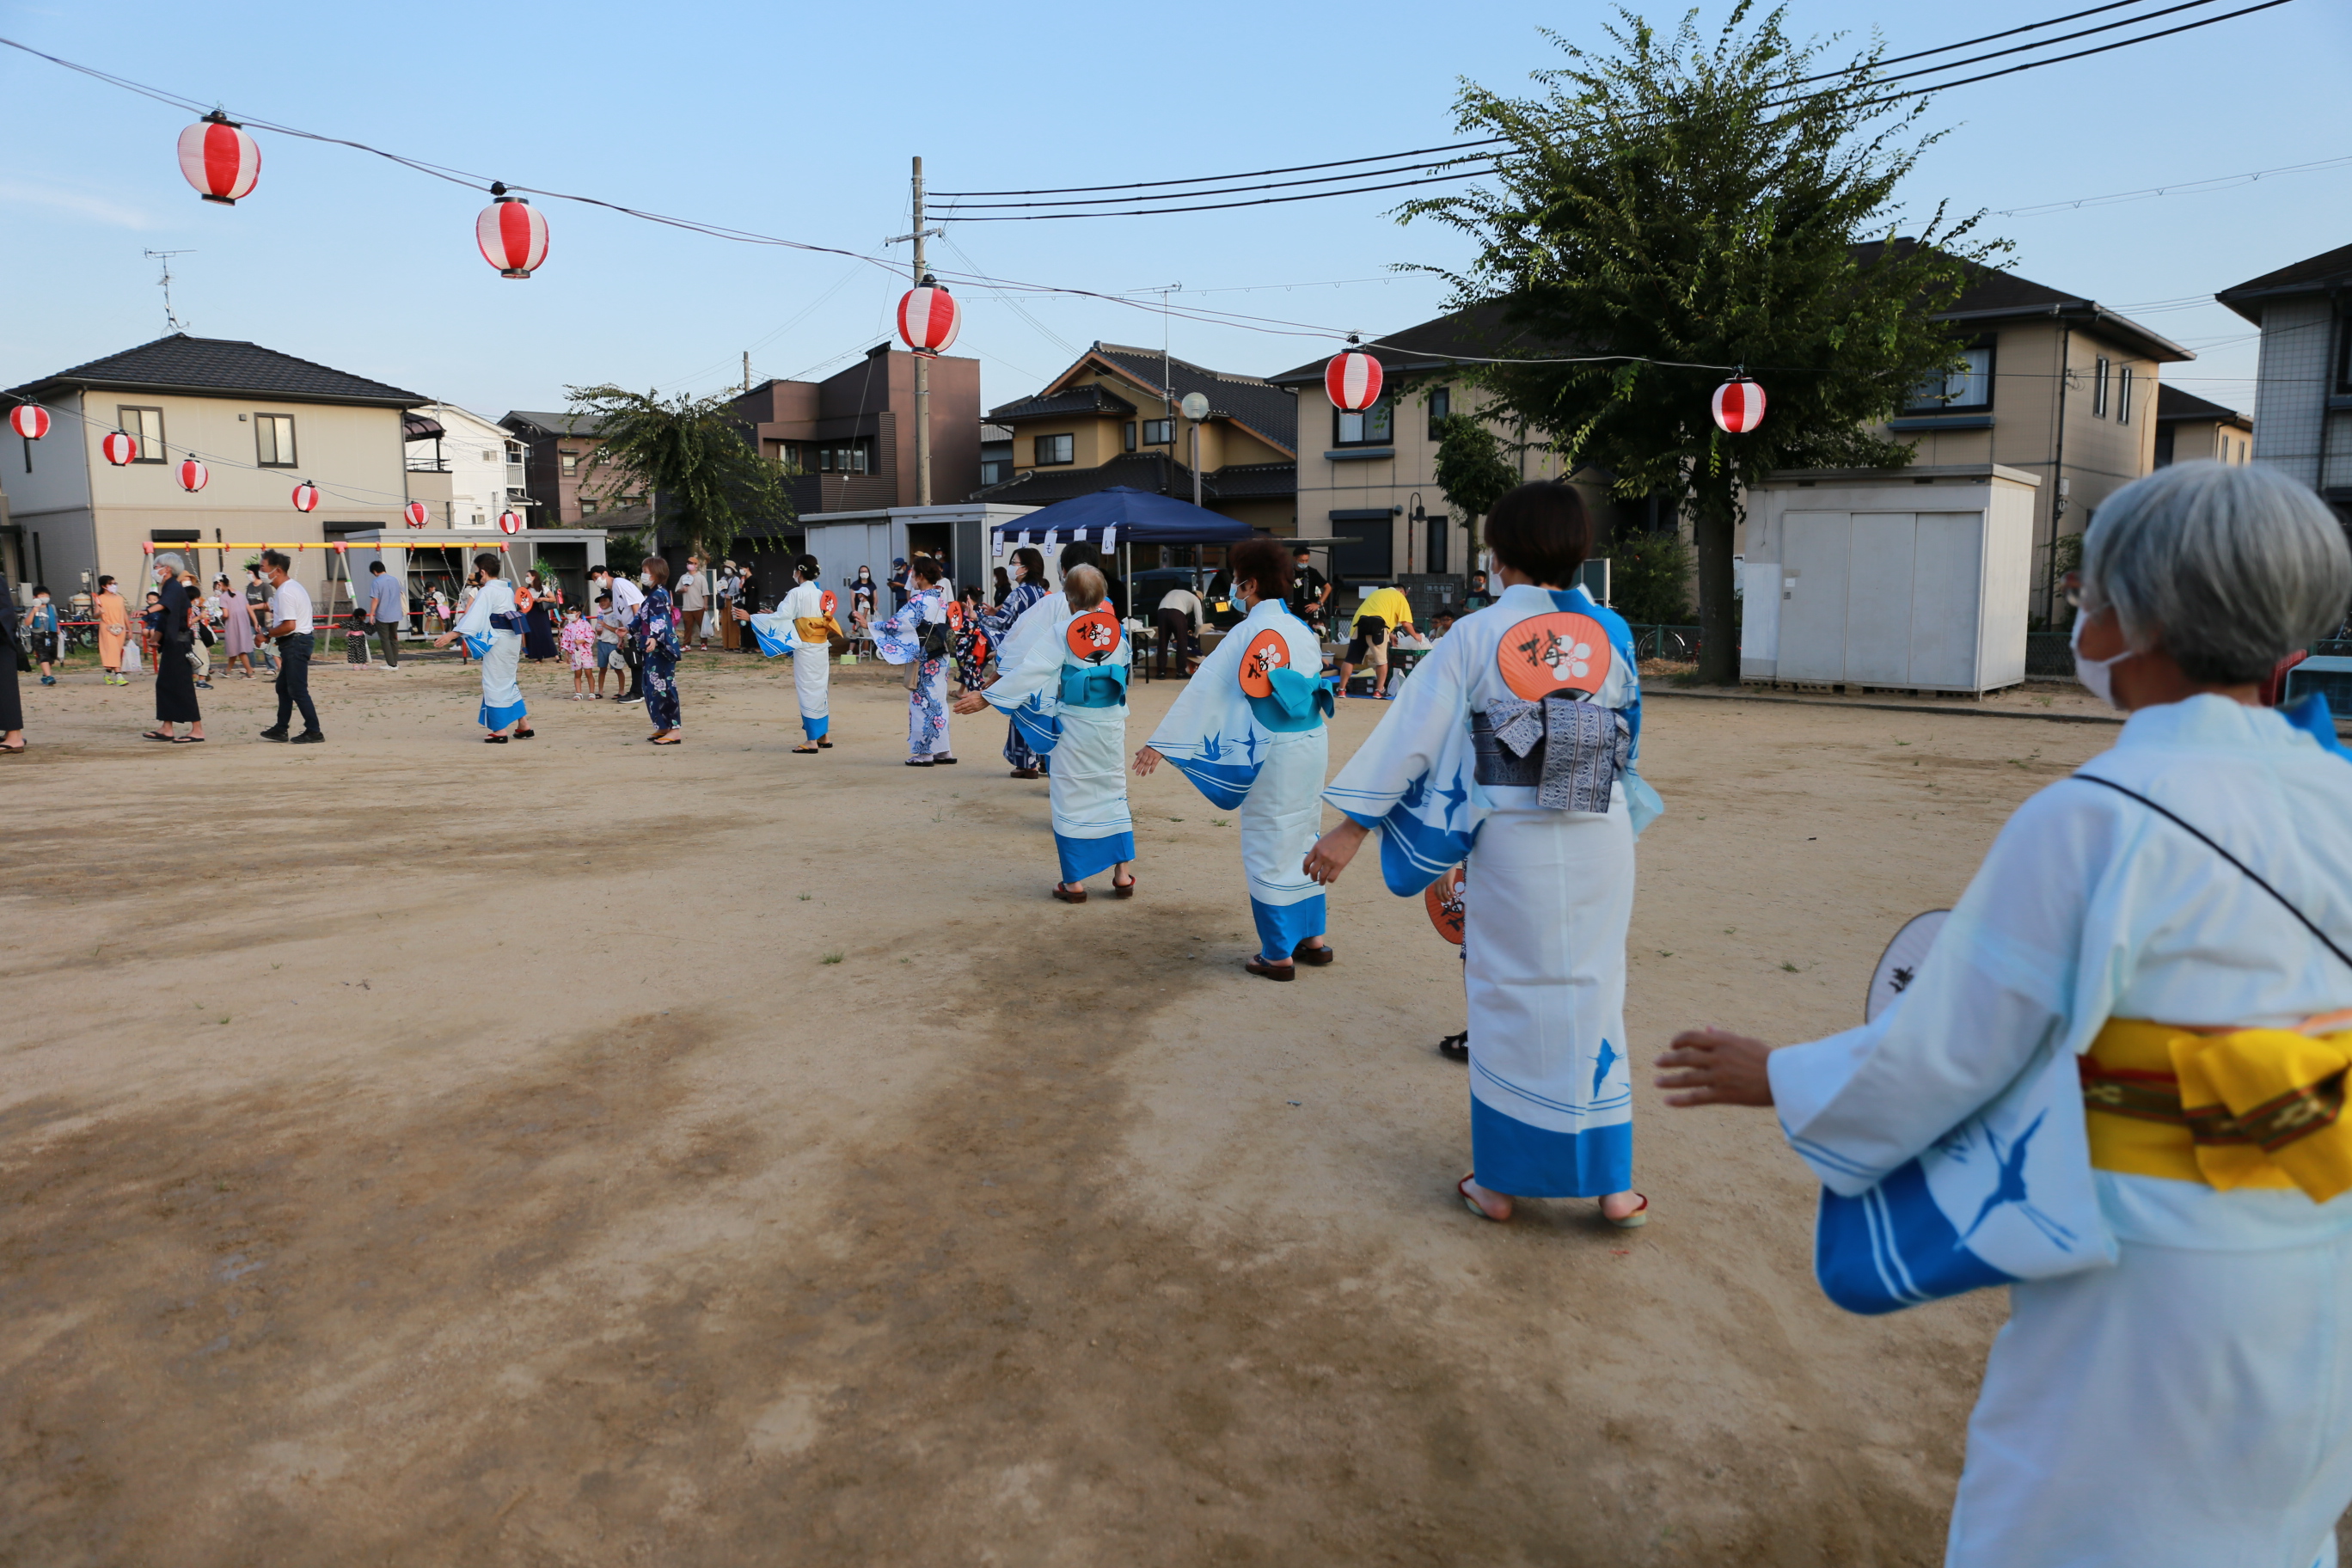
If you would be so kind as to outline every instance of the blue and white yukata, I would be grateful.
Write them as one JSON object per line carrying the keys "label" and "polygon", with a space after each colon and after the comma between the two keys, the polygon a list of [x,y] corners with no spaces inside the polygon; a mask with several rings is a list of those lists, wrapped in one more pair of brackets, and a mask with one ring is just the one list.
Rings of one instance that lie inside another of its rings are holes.
{"label": "blue and white yukata", "polygon": [[[2273,1141],[2256,1123],[2269,1100],[2292,1110],[2338,1102],[2352,1047],[2352,973],[2284,908],[2205,844],[2134,799],[2077,778],[2051,784],[2012,815],[1901,997],[1865,1027],[1770,1053],[1769,1073],[1783,1132],[1834,1197],[1825,1200],[1817,1268],[1833,1292],[1878,1274],[1967,1263],[1966,1285],[2011,1283],[2011,1315],[1990,1352],[1948,1532],[1947,1567],[2297,1568],[2336,1562],[2333,1529],[2352,1500],[2352,1198],[2347,1126],[2322,1114]],[[2128,787],[2214,838],[2346,948],[2352,934],[2352,775],[2321,706],[2309,733],[2281,714],[2208,694],[2133,713],[2112,748],[2079,770]],[[2210,1134],[2185,1116],[2196,1077],[2262,1068],[2306,1067],[2314,1093],[2253,1089]],[[2063,1094],[2005,1125],[1998,1109],[2028,1081],[2053,1081]],[[2020,1247],[2080,1257],[2082,1269],[2017,1279]],[[1874,1216],[1861,1247],[1836,1246],[1837,1198]],[[2336,1183],[2289,1171],[2334,1138]]]}
{"label": "blue and white yukata", "polygon": [[1271,963],[1289,962],[1299,943],[1328,930],[1324,889],[1307,876],[1302,864],[1319,835],[1328,738],[1325,721],[1334,704],[1321,679],[1321,649],[1315,632],[1278,600],[1262,599],[1200,665],[1148,742],[1220,808],[1238,810],[1241,852],[1262,958]]}
{"label": "blue and white yukata", "polygon": [[664,586],[648,587],[632,619],[630,629],[641,658],[640,670],[647,717],[657,731],[677,731],[682,726],[680,694],[676,681],[676,668],[682,651],[670,596]]}
{"label": "blue and white yukata", "polygon": [[814,743],[826,736],[829,727],[830,616],[824,605],[824,592],[818,581],[798,583],[773,612],[751,616],[749,623],[760,650],[767,657],[789,656],[793,658],[795,692],[805,740]]}
{"label": "blue and white yukata", "polygon": [[990,704],[1008,714],[1030,751],[1056,759],[1048,779],[1051,814],[1062,883],[1074,884],[1136,856],[1126,784],[1125,725],[1132,644],[1108,602],[1095,610],[1075,616],[1061,595],[1027,614],[1022,625],[1029,629],[1018,664],[1003,667],[999,679],[981,693]]}
{"label": "blue and white yukata", "polygon": [[[1045,586],[1025,580],[1013,584],[1001,605],[986,616],[983,624],[996,650],[995,657],[1001,672],[1016,667],[1027,647],[1026,637],[1015,637],[1016,626],[1048,595]],[[1050,773],[1050,757],[1032,751],[1024,741],[1019,725],[1008,721],[1008,737],[1002,754],[1013,768]],[[1057,618],[1049,610],[1039,625]]]}
{"label": "blue and white yukata", "polygon": [[1423,659],[1377,728],[1324,793],[1324,800],[1379,834],[1383,878],[1395,894],[1415,895],[1467,857],[1465,961],[1475,1176],[1484,1188],[1520,1197],[1601,1196],[1632,1187],[1631,1078],[1624,1023],[1625,941],[1634,891],[1633,837],[1663,808],[1635,768],[1642,710],[1633,647],[1624,621],[1581,592],[1519,584],[1459,622]]}
{"label": "blue and white yukata", "polygon": [[489,579],[474,592],[466,610],[453,626],[480,667],[482,697],[478,721],[494,733],[527,719],[527,707],[518,679],[526,617],[518,612],[514,584],[503,579]]}
{"label": "blue and white yukata", "polygon": [[950,756],[948,679],[951,659],[945,655],[933,660],[920,658],[927,626],[946,623],[943,591],[935,586],[919,589],[877,629],[877,650],[887,662],[900,665],[920,662],[917,686],[909,689],[909,748],[912,760]]}

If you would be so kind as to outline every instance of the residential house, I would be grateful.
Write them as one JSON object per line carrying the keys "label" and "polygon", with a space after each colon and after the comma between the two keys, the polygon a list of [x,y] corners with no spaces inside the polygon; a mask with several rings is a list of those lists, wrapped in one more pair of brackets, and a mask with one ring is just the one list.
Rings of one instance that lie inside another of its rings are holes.
{"label": "residential house", "polygon": [[1193,496],[1192,426],[1181,415],[1182,399],[1196,392],[1207,399],[1210,410],[1198,427],[1201,498],[1203,507],[1280,536],[1297,531],[1297,404],[1288,392],[1260,377],[1214,371],[1152,350],[1097,342],[1037,394],[990,410],[988,420],[1011,431],[1010,477],[978,490],[972,499],[985,503],[1035,507],[1118,486],[1190,500]]}
{"label": "residential house", "polygon": [[525,447],[502,426],[458,405],[436,403],[422,405],[404,416],[409,497],[428,506],[428,527],[458,531],[495,531],[498,515],[511,508],[522,512],[525,506]]}
{"label": "residential house", "polygon": [[2221,291],[2214,297],[2261,329],[2253,460],[2276,466],[2316,489],[2352,527],[2352,313],[2347,310],[2347,292],[2352,292],[2352,245],[2312,257]]}
{"label": "residential house", "polygon": [[[235,570],[252,551],[225,547],[262,543],[324,544],[362,530],[399,527],[407,495],[403,416],[432,401],[420,395],[247,342],[179,333],[25,383],[9,395],[47,406],[54,423],[42,441],[10,440],[6,479],[29,570],[68,597],[102,573],[131,582],[143,575],[150,543],[193,548],[205,571]],[[116,468],[101,453],[102,439],[118,429],[134,437],[137,459]],[[179,464],[192,455],[207,466],[208,482],[193,494],[178,483]],[[296,575],[316,587],[324,581],[327,552],[298,556]],[[320,489],[318,510],[298,511],[291,494],[306,479]]]}
{"label": "residential house", "polygon": [[[508,489],[509,501],[520,501],[530,526],[571,529],[602,526],[618,521],[625,526],[642,527],[644,499],[633,477],[609,462],[598,464],[597,419],[562,411],[510,411],[498,424],[509,438]],[[614,513],[636,512],[635,517],[617,521]]]}
{"label": "residential house", "polygon": [[2158,468],[2178,462],[2210,460],[2234,465],[2248,463],[2252,458],[2253,422],[2249,416],[2168,384],[2159,386],[2156,407],[2157,430],[2152,465]]}
{"label": "residential house", "polygon": [[[1937,317],[1966,332],[1963,367],[1918,388],[1910,405],[1882,426],[1883,433],[1909,439],[1923,468],[1995,464],[2037,476],[2028,616],[2049,626],[2059,622],[2056,541],[2083,531],[2105,497],[2156,468],[2159,367],[2193,359],[2191,352],[2086,297],[2074,296],[2004,270],[1971,266],[1962,293]],[[1882,251],[1884,241],[1855,247],[1865,263]]]}
{"label": "residential house", "polygon": [[1011,426],[993,423],[982,423],[981,434],[981,487],[984,489],[1005,481],[1013,476],[1013,431]]}

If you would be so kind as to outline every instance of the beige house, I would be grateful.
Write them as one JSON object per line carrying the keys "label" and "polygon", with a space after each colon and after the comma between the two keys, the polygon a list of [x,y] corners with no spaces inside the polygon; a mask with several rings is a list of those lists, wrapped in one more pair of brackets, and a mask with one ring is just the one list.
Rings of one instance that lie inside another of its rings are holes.
{"label": "beige house", "polygon": [[2231,465],[2244,465],[2252,460],[2253,421],[2249,416],[2168,384],[2158,389],[2156,417],[2157,428],[2153,463],[2158,468],[2178,462],[2210,460]]}
{"label": "beige house", "polygon": [[[103,574],[131,583],[143,576],[148,545],[190,548],[206,576],[226,567],[238,582],[247,551],[219,548],[247,542],[323,544],[362,530],[399,530],[407,497],[403,413],[431,399],[247,342],[176,334],[12,388],[9,396],[46,406],[54,423],[38,443],[7,437],[6,479],[26,570],[68,598]],[[137,458],[120,467],[108,462],[101,443],[118,429],[133,437]],[[305,552],[295,575],[315,588],[325,580],[327,552]],[[179,465],[191,456],[206,465],[207,482],[193,494],[179,484]],[[295,509],[292,492],[306,480],[317,486],[320,504],[308,514]]]}
{"label": "beige house", "polygon": [[974,500],[1032,508],[1118,486],[1192,499],[1194,426],[1181,412],[1185,396],[1198,392],[1210,405],[1197,430],[1202,505],[1279,536],[1296,532],[1297,412],[1289,393],[1262,378],[1216,372],[1146,349],[1097,342],[1038,394],[989,411],[987,422],[1010,431],[1010,478],[976,491]]}

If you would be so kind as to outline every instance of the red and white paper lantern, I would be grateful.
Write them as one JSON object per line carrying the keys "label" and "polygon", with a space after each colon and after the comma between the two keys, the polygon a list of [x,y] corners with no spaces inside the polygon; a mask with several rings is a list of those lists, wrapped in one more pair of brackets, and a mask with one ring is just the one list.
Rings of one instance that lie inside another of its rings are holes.
{"label": "red and white paper lantern", "polygon": [[305,479],[298,484],[291,492],[291,501],[296,510],[306,514],[314,511],[320,504],[320,492],[315,484]]}
{"label": "red and white paper lantern", "polygon": [[229,205],[250,193],[257,183],[261,159],[254,139],[218,110],[183,131],[178,141],[178,156],[183,174],[205,201]]}
{"label": "red and white paper lantern", "polygon": [[501,531],[509,535],[516,534],[522,531],[524,526],[524,520],[520,514],[512,510],[504,510],[497,518],[497,525]]}
{"label": "red and white paper lantern", "polygon": [[138,454],[137,442],[124,431],[117,430],[108,434],[101,441],[101,451],[107,461],[115,466],[124,466],[137,459]]}
{"label": "red and white paper lantern", "polygon": [[202,461],[192,456],[184,458],[176,469],[176,479],[182,489],[191,494],[201,490],[208,481],[208,469]]}
{"label": "red and white paper lantern", "polygon": [[421,501],[410,501],[404,509],[404,515],[407,527],[414,529],[422,529],[427,526],[429,520],[429,510],[426,504]]}
{"label": "red and white paper lantern", "polygon": [[39,440],[47,433],[51,423],[50,416],[46,409],[36,404],[25,403],[17,405],[10,412],[9,423],[15,433],[28,440]]}
{"label": "red and white paper lantern", "polygon": [[1725,432],[1737,435],[1750,432],[1759,425],[1766,411],[1766,395],[1760,384],[1742,377],[1724,384],[1712,395],[1712,412],[1715,422]]}
{"label": "red and white paper lantern", "polygon": [[544,262],[548,247],[548,233],[545,218],[521,197],[504,195],[505,188],[501,183],[491,187],[498,199],[478,216],[477,229],[478,246],[485,259],[507,278],[526,279]]}
{"label": "red and white paper lantern", "polygon": [[1351,349],[1333,357],[1327,365],[1325,379],[1328,396],[1334,406],[1348,412],[1361,412],[1376,405],[1382,390],[1383,372],[1379,361],[1370,354]]}
{"label": "red and white paper lantern", "polygon": [[961,328],[961,308],[947,289],[929,280],[903,295],[898,306],[898,325],[902,339],[916,353],[935,356],[950,347]]}

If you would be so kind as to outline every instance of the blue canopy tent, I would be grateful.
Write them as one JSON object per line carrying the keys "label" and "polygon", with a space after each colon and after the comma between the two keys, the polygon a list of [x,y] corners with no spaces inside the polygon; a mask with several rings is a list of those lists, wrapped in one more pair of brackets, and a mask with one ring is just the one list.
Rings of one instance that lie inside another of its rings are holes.
{"label": "blue canopy tent", "polygon": [[1049,505],[992,527],[1000,553],[1013,545],[1082,541],[1097,543],[1106,550],[1127,544],[1234,543],[1252,537],[1255,531],[1246,523],[1214,513],[1177,498],[1121,486],[1109,488]]}

